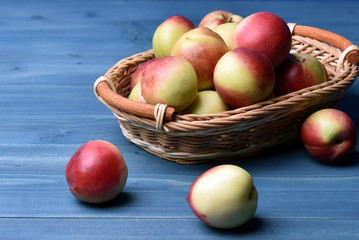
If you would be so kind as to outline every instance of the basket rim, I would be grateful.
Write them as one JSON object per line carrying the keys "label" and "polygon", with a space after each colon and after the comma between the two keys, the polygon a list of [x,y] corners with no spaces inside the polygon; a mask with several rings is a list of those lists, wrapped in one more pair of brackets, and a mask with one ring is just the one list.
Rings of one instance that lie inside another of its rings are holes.
{"label": "basket rim", "polygon": [[[165,121],[155,130],[164,131],[169,131],[173,130],[173,123],[179,124],[181,121],[185,124],[194,121],[198,123],[203,123],[203,127],[210,126],[214,123],[218,123],[229,118],[241,116],[244,118],[248,115],[259,114],[255,111],[260,111],[266,108],[277,105],[289,99],[299,99],[310,92],[314,92],[323,89],[339,84],[345,87],[351,86],[355,80],[357,73],[357,69],[354,69],[354,73],[349,73],[344,70],[344,75],[350,75],[348,81],[343,81],[340,76],[327,82],[267,100],[248,106],[227,111],[215,114],[206,114],[202,115],[190,114],[178,116],[172,107],[167,107],[162,116],[156,117],[154,114],[156,106],[148,104],[135,102],[117,94],[113,85],[114,79],[117,76],[112,76],[115,70],[120,66],[129,61],[133,61],[141,63],[154,57],[152,49],[141,53],[138,53],[121,60],[104,75],[97,80],[94,85],[94,91],[97,98],[109,108],[111,109],[115,116],[123,121],[130,121],[135,122],[141,119],[142,124],[147,125],[151,128],[156,125],[156,118]],[[317,28],[299,25],[295,25],[293,28],[293,37],[299,36],[307,39],[311,39],[328,44],[330,48],[335,48],[341,56],[345,51],[345,55],[342,59],[343,63],[338,62],[338,66],[345,64],[351,68],[356,65],[348,61],[359,62],[359,48],[350,49],[354,45],[347,39],[337,34]],[[133,112],[133,109],[137,109],[137,111]]]}

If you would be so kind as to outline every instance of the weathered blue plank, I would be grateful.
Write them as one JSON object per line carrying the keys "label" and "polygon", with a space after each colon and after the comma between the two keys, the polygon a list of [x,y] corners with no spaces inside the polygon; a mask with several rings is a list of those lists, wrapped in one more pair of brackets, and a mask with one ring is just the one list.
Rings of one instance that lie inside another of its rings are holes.
{"label": "weathered blue plank", "polygon": [[358,220],[349,219],[323,219],[319,218],[311,219],[283,219],[279,218],[271,219],[266,218],[262,219],[255,218],[246,224],[237,229],[226,231],[211,228],[196,219],[156,218],[148,219],[136,219],[132,218],[126,219],[94,219],[72,218],[68,219],[60,218],[42,218],[24,219],[2,218],[0,221],[0,239],[6,240],[11,239],[67,239],[71,240],[94,239],[147,239],[171,240],[182,239],[246,239],[250,240],[255,239],[270,239],[285,240],[289,238],[292,240],[315,239],[337,240],[339,239],[352,240],[357,240],[359,235],[358,224]]}
{"label": "weathered blue plank", "polygon": [[[162,217],[191,218],[193,214],[185,200],[191,183],[203,172],[217,163],[212,163],[196,165],[181,165],[166,161],[145,152],[131,144],[118,146],[124,156],[129,168],[129,178],[123,194],[115,201],[107,205],[96,207],[77,201],[71,194],[68,189],[64,173],[67,162],[80,145],[37,145],[0,145],[1,154],[0,161],[0,191],[6,198],[0,198],[0,217],[100,217],[104,216],[109,217],[141,218]],[[359,209],[357,205],[359,177],[357,173],[359,164],[334,168],[316,162],[299,148],[293,148],[280,154],[269,151],[256,157],[235,162],[251,173],[259,193],[258,216],[269,218],[311,218],[315,217],[330,218],[349,218],[359,219]]]}
{"label": "weathered blue plank", "polygon": [[[0,32],[1,66],[3,80],[0,84],[13,84],[15,80],[24,84],[34,84],[34,79],[39,84],[71,84],[72,79],[81,78],[91,73],[97,76],[105,71],[119,59],[151,48],[151,40],[153,32],[162,21],[173,14],[180,14],[187,17],[197,24],[203,16],[211,10],[224,9],[246,16],[257,11],[270,11],[276,13],[289,22],[318,27],[336,32],[348,38],[358,45],[359,37],[352,32],[356,27],[356,20],[358,12],[358,2],[332,2],[326,5],[323,1],[313,2],[293,2],[273,1],[267,2],[237,1],[202,1],[190,2],[189,8],[182,8],[182,1],[136,1],[136,5],[123,1],[93,1],[89,4],[84,4],[80,1],[62,3],[39,1],[35,4],[27,1],[18,1],[21,7],[21,11],[11,11],[15,6],[11,4],[2,4]],[[148,9],[153,11],[138,11],[139,8]],[[59,81],[50,81],[54,78]],[[131,17],[126,16],[131,12]]]}
{"label": "weathered blue plank", "polygon": [[[359,33],[357,29],[357,17],[359,13],[359,1],[219,1],[215,0],[185,1],[129,1],[111,0],[72,1],[18,0],[2,2],[0,10],[0,230],[0,239],[228,239],[358,239],[359,208],[357,202],[359,191],[358,162],[347,166],[329,166],[312,159],[301,145],[271,149],[257,156],[234,162],[251,173],[259,193],[258,210],[254,219],[241,228],[231,231],[219,231],[205,226],[194,216],[185,199],[191,184],[202,172],[220,163],[210,163],[195,165],[181,165],[158,158],[129,143],[123,136],[115,118],[109,110],[95,98],[92,88],[94,81],[122,58],[151,48],[152,35],[157,26],[165,19],[175,14],[183,15],[197,24],[204,15],[213,10],[224,9],[245,16],[258,11],[269,11],[277,14],[287,21],[321,28],[335,32],[348,38],[355,44],[359,46]],[[68,189],[64,173],[67,162],[75,151],[84,143],[95,139],[102,139],[112,142],[122,151],[129,169],[129,179],[122,195],[111,203],[98,206],[84,204],[76,200]],[[343,98],[339,108],[348,113],[359,127],[359,115],[357,109],[359,98],[359,84],[357,80],[354,85]],[[358,144],[352,159],[358,159]]]}
{"label": "weathered blue plank", "polygon": [[101,103],[96,98],[93,91],[93,82],[89,79],[86,83],[90,86],[59,86],[55,87],[39,86],[23,86],[20,90],[18,86],[3,87],[0,91],[0,108],[3,113],[8,113],[1,116],[1,118],[14,114],[17,115],[22,115],[25,119],[28,115],[32,116],[35,115],[47,117],[47,116],[66,115],[84,116],[89,115],[108,113],[112,115],[110,111]]}
{"label": "weathered blue plank", "polygon": [[45,120],[37,117],[29,116],[17,115],[9,117],[6,120],[0,119],[0,131],[2,132],[0,140],[0,144],[71,144],[83,144],[88,141],[98,139],[103,139],[111,142],[115,144],[120,143],[127,143],[122,133],[117,121],[113,115],[88,115],[86,119],[85,114],[81,117],[77,116],[65,117],[61,115],[51,115]]}

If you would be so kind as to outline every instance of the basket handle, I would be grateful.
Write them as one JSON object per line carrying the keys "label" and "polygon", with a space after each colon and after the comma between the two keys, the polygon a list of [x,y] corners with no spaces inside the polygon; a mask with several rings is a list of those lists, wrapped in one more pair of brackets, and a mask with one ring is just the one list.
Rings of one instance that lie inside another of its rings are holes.
{"label": "basket handle", "polygon": [[[300,25],[295,25],[292,32],[293,34],[311,38],[327,43],[342,50],[345,55],[344,56],[348,61],[350,63],[356,65],[359,61],[359,48],[356,46],[350,41],[344,37],[335,33],[325,30],[313,27]],[[350,51],[345,51],[348,49]]]}
{"label": "basket handle", "polygon": [[[94,91],[97,98],[106,105],[109,105],[109,107],[114,107],[122,111],[130,113],[135,115],[144,117],[155,120],[158,118],[156,114],[157,110],[156,106],[144,103],[133,101],[116,93],[112,81],[106,76],[102,76],[94,83]],[[163,119],[167,121],[171,120],[175,111],[173,107],[167,107],[163,114]]]}

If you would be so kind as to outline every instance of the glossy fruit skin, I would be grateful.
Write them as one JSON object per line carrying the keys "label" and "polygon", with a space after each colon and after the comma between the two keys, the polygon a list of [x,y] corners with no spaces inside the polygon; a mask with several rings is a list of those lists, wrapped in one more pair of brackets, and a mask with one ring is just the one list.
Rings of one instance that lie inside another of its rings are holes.
{"label": "glossy fruit skin", "polygon": [[292,43],[291,33],[289,28],[284,20],[275,14],[268,12],[257,12],[243,19],[238,25],[233,35],[234,39],[234,47],[245,47],[252,48],[261,52],[267,56],[275,67],[281,64],[290,52]]}
{"label": "glossy fruit skin", "polygon": [[147,103],[143,97],[141,91],[141,84],[142,83],[138,82],[131,91],[130,95],[129,95],[128,99],[138,102],[143,103]]}
{"label": "glossy fruit skin", "polygon": [[276,68],[276,83],[274,89],[275,94],[278,96],[283,95],[309,87],[326,82],[327,80],[327,73],[325,69],[318,59],[313,56],[309,54],[299,53],[289,54],[282,64]]}
{"label": "glossy fruit skin", "polygon": [[143,73],[141,79],[141,93],[146,102],[153,105],[160,104],[166,104],[171,107],[175,108],[177,112],[181,111],[190,105],[196,97],[198,93],[198,84],[196,72],[191,64],[184,58],[176,56],[167,56],[156,60],[149,65]]}
{"label": "glossy fruit skin", "polygon": [[205,16],[202,19],[198,27],[206,27],[212,29],[216,27],[217,26],[227,23],[234,23],[238,24],[239,22],[243,20],[244,19],[240,16],[229,12],[224,10],[217,10],[209,13]]}
{"label": "glossy fruit skin", "polygon": [[357,138],[356,126],[350,117],[345,113],[340,110],[330,108],[326,108],[315,112],[312,114],[303,122],[301,130],[301,138],[305,147],[312,156],[318,160],[326,163],[333,164],[341,163],[345,162],[355,149]]}
{"label": "glossy fruit skin", "polygon": [[256,213],[258,198],[258,194],[253,182],[251,175],[245,170],[235,165],[229,164],[224,164],[209,169],[196,179],[191,186],[187,199],[195,215],[201,220],[214,228],[227,229],[238,227],[248,221]]}
{"label": "glossy fruit skin", "polygon": [[152,45],[155,57],[157,58],[161,58],[166,56],[170,56],[171,50],[174,44],[178,39],[180,37],[185,33],[190,30],[195,28],[195,25],[191,21],[184,17],[179,15],[174,15],[163,22],[158,26],[153,36],[152,41]]}
{"label": "glossy fruit skin", "polygon": [[222,37],[226,44],[229,50],[233,50],[234,49],[233,36],[235,30],[238,25],[237,23],[226,23],[219,25],[212,29],[213,31],[217,33]]}
{"label": "glossy fruit skin", "polygon": [[272,93],[275,82],[275,71],[273,66],[267,57],[259,51],[253,49],[241,47],[230,51],[223,56],[218,62],[214,71],[214,85],[216,90],[225,103],[236,108],[247,106],[258,102],[267,98]]}
{"label": "glossy fruit skin", "polygon": [[216,91],[212,90],[205,90],[199,92],[196,98],[190,106],[183,110],[180,114],[215,114],[221,112],[227,111],[231,109],[231,107],[222,100]]}
{"label": "glossy fruit skin", "polygon": [[109,201],[118,196],[122,191],[126,183],[128,175],[128,169],[121,153],[116,146],[106,141],[100,140],[95,140],[86,143],[77,150],[69,161],[65,171],[66,177],[70,191],[75,197],[84,202],[97,204]]}
{"label": "glossy fruit skin", "polygon": [[178,56],[184,58],[191,63],[196,72],[198,80],[198,90],[208,90],[213,88],[213,72],[216,65],[219,59],[228,51],[228,47],[220,35],[214,32],[208,28],[197,28],[187,32],[178,39],[174,45],[171,52],[171,56]]}
{"label": "glossy fruit skin", "polygon": [[143,72],[147,67],[150,63],[156,60],[156,58],[155,58],[148,60],[140,65],[138,67],[132,75],[131,77],[130,86],[130,90],[132,90],[141,80],[142,74]]}

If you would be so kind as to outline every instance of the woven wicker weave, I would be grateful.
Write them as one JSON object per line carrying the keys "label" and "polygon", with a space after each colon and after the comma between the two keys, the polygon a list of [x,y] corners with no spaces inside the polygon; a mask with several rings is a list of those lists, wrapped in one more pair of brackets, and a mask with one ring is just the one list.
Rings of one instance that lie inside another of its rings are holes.
{"label": "woven wicker weave", "polygon": [[302,122],[313,112],[323,108],[336,107],[341,98],[354,82],[357,75],[358,47],[353,45],[350,41],[336,34],[315,28],[297,25],[292,25],[293,32],[292,39],[292,52],[305,53],[311,54],[318,58],[326,68],[330,78],[328,82],[242,108],[216,114],[204,115],[177,115],[172,108],[161,105],[156,106],[134,102],[128,99],[131,75],[140,64],[154,57],[152,49],[121,60],[104,75],[97,80],[94,86],[95,94],[114,114],[118,120],[124,136],[130,141],[150,152],[165,159],[185,164],[199,163],[206,161],[225,161],[254,155],[269,147],[279,145],[298,138]]}

